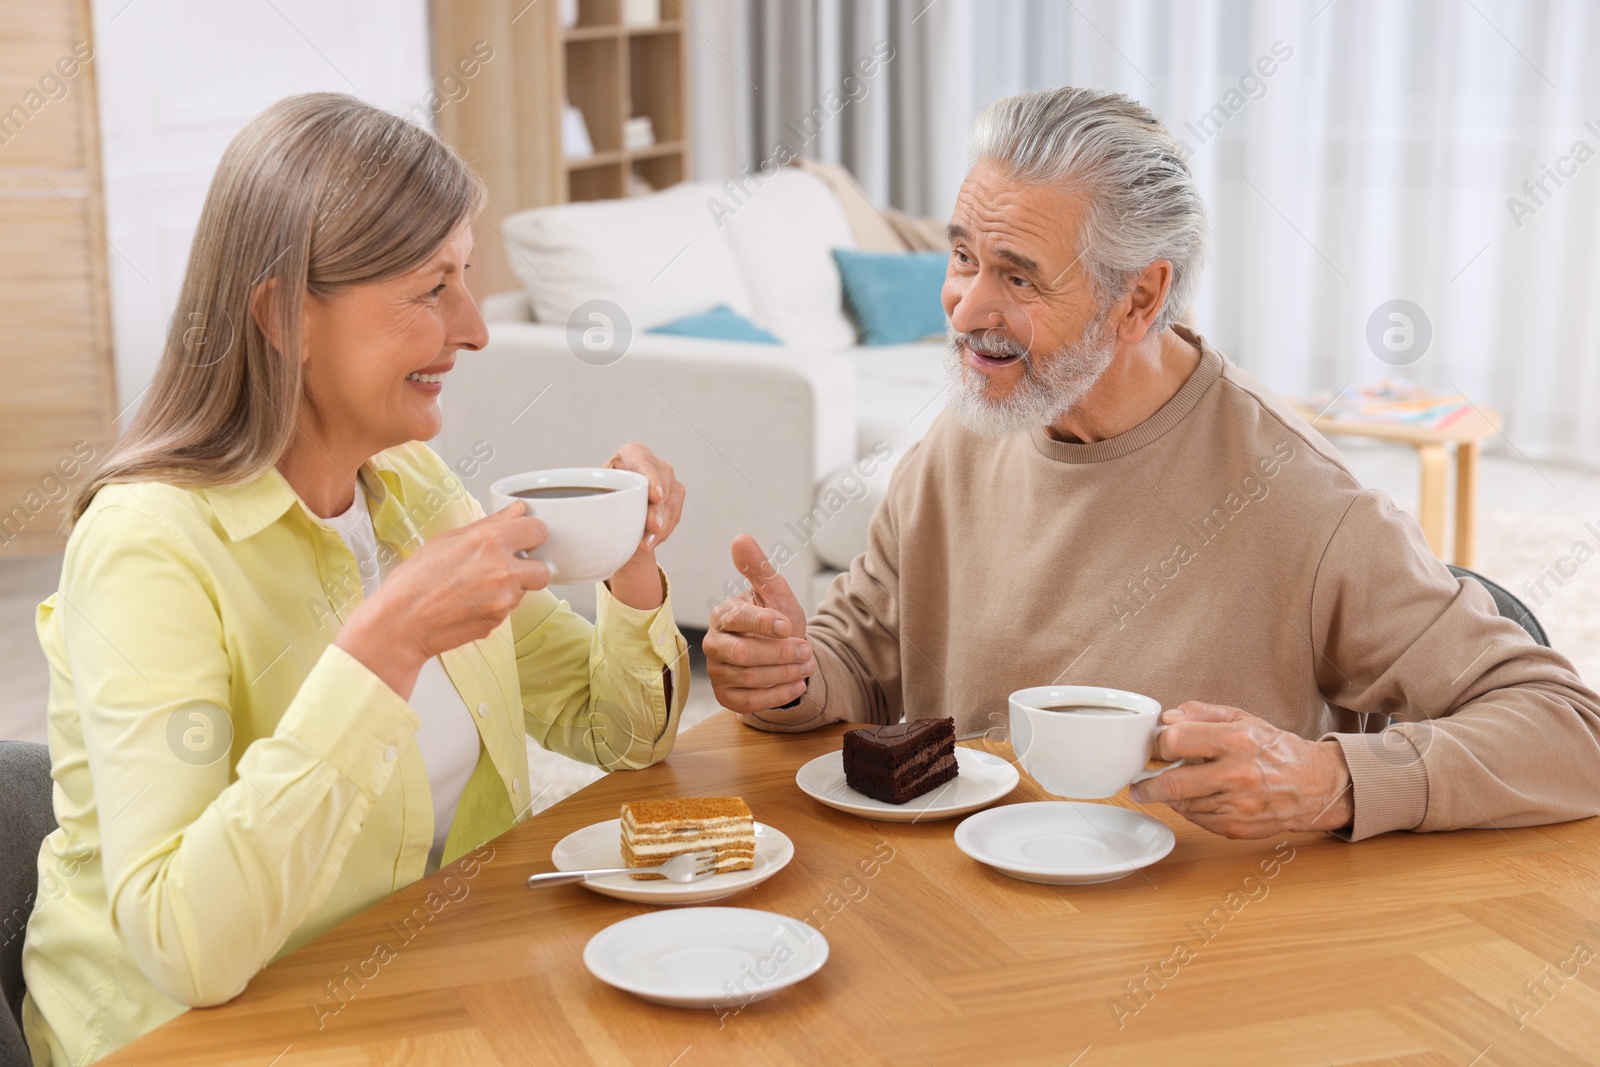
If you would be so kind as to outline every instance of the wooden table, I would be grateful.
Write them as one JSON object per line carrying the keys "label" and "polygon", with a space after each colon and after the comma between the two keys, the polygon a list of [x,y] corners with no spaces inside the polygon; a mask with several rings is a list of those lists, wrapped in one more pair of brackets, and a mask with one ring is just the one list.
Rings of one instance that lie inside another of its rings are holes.
{"label": "wooden table", "polygon": [[1353,421],[1320,414],[1300,404],[1291,405],[1324,435],[1350,435],[1409,445],[1417,451],[1420,469],[1418,521],[1434,554],[1445,559],[1446,497],[1449,472],[1447,449],[1454,447],[1456,476],[1454,563],[1462,567],[1473,568],[1476,551],[1476,520],[1481,442],[1499,432],[1503,420],[1497,411],[1475,405],[1465,415],[1442,429]]}
{"label": "wooden table", "polygon": [[[264,970],[233,1003],[187,1013],[102,1062],[120,1064],[269,1065],[632,1064],[641,1067],[697,1067],[702,1064],[1173,1064],[1551,1065],[1593,1063],[1600,1057],[1600,959],[1572,963],[1576,944],[1600,951],[1600,819],[1541,828],[1386,836],[1351,846],[1318,833],[1239,843],[1201,831],[1162,806],[1146,809],[1176,830],[1174,853],[1143,872],[1097,887],[1049,887],[1011,880],[965,857],[951,842],[956,820],[911,825],[869,822],[824,807],[799,792],[792,775],[806,759],[839,747],[840,726],[800,735],[760,734],[728,719],[715,718],[685,734],[669,761],[646,771],[614,774],[493,841],[473,878],[447,867]],[[652,1006],[594,980],[580,962],[585,941],[608,924],[648,910],[573,887],[529,891],[524,876],[550,868],[550,848],[569,831],[616,815],[620,800],[653,795],[743,794],[759,817],[794,838],[796,858],[770,881],[722,902],[810,918],[830,942],[831,958],[815,977],[732,1015]],[[404,944],[397,929],[431,894],[447,903]],[[1027,776],[1006,803],[1044,798]],[[381,966],[366,964],[380,944],[398,946]],[[377,974],[364,982],[347,978],[346,966]],[[336,1015],[329,983],[347,988]],[[888,855],[867,878],[860,863]]]}

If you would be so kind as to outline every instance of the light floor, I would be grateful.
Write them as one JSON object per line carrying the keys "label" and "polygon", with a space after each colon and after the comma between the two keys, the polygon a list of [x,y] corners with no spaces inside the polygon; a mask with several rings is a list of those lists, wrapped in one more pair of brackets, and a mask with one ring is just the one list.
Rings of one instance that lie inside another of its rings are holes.
{"label": "light floor", "polygon": [[[1570,657],[1591,685],[1600,679],[1600,473],[1533,462],[1511,455],[1485,457],[1481,489],[1479,570],[1517,594],[1534,609],[1556,647]],[[33,630],[34,609],[51,591],[60,571],[60,555],[0,561],[0,737],[44,741],[48,683],[45,663]],[[1362,482],[1389,493],[1400,506],[1412,511],[1416,501],[1416,463],[1410,449],[1340,442]],[[554,803],[599,777],[597,771],[529,745],[531,779],[544,791],[538,809]],[[719,712],[696,652],[686,728]]]}

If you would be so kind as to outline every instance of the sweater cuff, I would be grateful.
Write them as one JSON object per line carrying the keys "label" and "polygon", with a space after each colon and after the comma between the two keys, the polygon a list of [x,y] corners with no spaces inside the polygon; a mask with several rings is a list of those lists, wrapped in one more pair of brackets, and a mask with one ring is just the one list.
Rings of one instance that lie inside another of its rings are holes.
{"label": "sweater cuff", "polygon": [[329,644],[307,676],[279,723],[278,732],[291,735],[371,797],[381,795],[398,764],[398,746],[418,730],[421,720],[412,707],[372,671],[339,646]]}
{"label": "sweater cuff", "polygon": [[738,719],[747,726],[773,732],[799,732],[811,730],[836,721],[823,713],[826,701],[826,682],[819,662],[818,669],[809,677],[806,691],[794,707],[783,707],[750,713],[736,713]]}
{"label": "sweater cuff", "polygon": [[1394,830],[1415,830],[1426,816],[1429,792],[1426,769],[1421,754],[1404,731],[1392,727],[1379,733],[1327,734],[1318,740],[1336,740],[1342,748],[1351,776],[1354,816],[1352,825],[1332,833],[1347,841],[1358,841]]}

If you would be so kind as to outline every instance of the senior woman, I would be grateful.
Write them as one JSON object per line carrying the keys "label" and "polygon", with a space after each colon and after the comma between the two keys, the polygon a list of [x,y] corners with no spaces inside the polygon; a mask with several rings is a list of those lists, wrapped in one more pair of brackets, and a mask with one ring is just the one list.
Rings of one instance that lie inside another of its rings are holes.
{"label": "senior woman", "polygon": [[40,850],[40,885],[25,944],[25,1027],[36,1063],[83,1065],[187,1009],[230,1000],[265,963],[511,827],[537,799],[522,738],[607,769],[646,767],[670,752],[688,687],[687,657],[653,553],[676,526],[684,495],[669,466],[638,445],[625,446],[607,464],[643,472],[652,484],[646,532],[634,556],[601,587],[593,626],[549,593],[547,567],[516,553],[542,544],[545,528],[518,503],[488,518],[426,441],[440,429],[439,391],[460,353],[486,343],[485,326],[465,285],[482,182],[431,133],[346,96],[316,94],[286,99],[254,119],[225,151],[207,198],[163,358],[138,416],[78,497],[59,592],[40,605],[37,629],[51,668],[49,726],[58,828]]}

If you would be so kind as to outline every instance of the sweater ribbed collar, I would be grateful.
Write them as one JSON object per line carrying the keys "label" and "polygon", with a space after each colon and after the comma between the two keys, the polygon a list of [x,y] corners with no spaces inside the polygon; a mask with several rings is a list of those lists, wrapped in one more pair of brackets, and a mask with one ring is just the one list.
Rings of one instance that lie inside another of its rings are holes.
{"label": "sweater ribbed collar", "polygon": [[1222,375],[1224,358],[1198,334],[1185,326],[1176,324],[1172,327],[1178,335],[1201,349],[1201,357],[1198,366],[1174,396],[1148,419],[1119,435],[1097,442],[1063,442],[1050,437],[1043,427],[1029,432],[1040,453],[1052,460],[1070,463],[1095,463],[1118,458],[1131,453],[1155,441],[1174,428],[1192,411],[1206,392]]}

